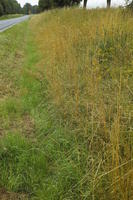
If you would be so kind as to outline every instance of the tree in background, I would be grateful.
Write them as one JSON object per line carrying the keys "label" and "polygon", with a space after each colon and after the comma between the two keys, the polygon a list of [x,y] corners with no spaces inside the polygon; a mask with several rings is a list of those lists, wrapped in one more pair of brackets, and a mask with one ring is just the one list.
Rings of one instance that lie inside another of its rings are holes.
{"label": "tree in background", "polygon": [[69,6],[77,5],[82,1],[80,0],[53,0],[55,8],[56,7],[60,7]]}
{"label": "tree in background", "polygon": [[132,1],[128,0],[125,2],[127,3],[127,7],[133,10],[133,0]]}
{"label": "tree in background", "polygon": [[80,0],[39,0],[39,7],[41,11],[51,9],[51,8],[64,7],[70,6],[77,5],[82,1]]}
{"label": "tree in background", "polygon": [[84,0],[83,7],[86,8],[87,4],[87,0]]}
{"label": "tree in background", "polygon": [[14,14],[19,13],[17,14],[21,13],[21,7],[19,3],[15,0],[0,0],[0,15],[7,14]]}
{"label": "tree in background", "polygon": [[39,13],[39,7],[36,5],[32,6],[30,3],[26,3],[22,9],[22,13],[27,15],[31,14],[35,14]]}
{"label": "tree in background", "polygon": [[33,6],[31,4],[27,3],[25,4],[23,8],[21,8],[20,4],[16,1],[18,0],[0,0],[0,16],[10,14],[22,14],[20,13],[27,14],[35,14],[39,12],[39,7],[37,5]]}
{"label": "tree in background", "polygon": [[39,7],[41,11],[47,10],[53,7],[54,3],[54,1],[52,0],[39,0]]}
{"label": "tree in background", "polygon": [[39,13],[39,7],[37,5],[33,5],[35,6],[32,6],[32,14],[36,14]]}
{"label": "tree in background", "polygon": [[107,7],[110,8],[111,4],[111,0],[107,0]]}
{"label": "tree in background", "polygon": [[24,9],[22,9],[24,14],[28,15],[32,13],[32,5],[28,3],[26,3],[23,8]]}
{"label": "tree in background", "polygon": [[2,16],[4,11],[3,12],[3,7],[1,3],[0,4],[0,16]]}

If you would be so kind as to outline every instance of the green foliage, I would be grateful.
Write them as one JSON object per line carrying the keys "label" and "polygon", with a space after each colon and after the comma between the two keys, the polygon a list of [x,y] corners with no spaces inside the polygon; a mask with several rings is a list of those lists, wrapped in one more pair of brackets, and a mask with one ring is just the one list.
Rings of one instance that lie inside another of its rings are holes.
{"label": "green foliage", "polygon": [[82,1],[80,0],[39,0],[39,4],[40,10],[45,10],[56,7],[60,7],[69,6],[77,5]]}
{"label": "green foliage", "polygon": [[4,15],[13,14],[22,14],[20,13],[27,14],[31,14],[31,13],[35,14],[39,12],[39,9],[37,5],[32,6],[31,4],[27,3],[25,4],[23,8],[21,8],[20,4],[15,0],[0,0],[0,16]]}
{"label": "green foliage", "polygon": [[21,13],[21,7],[19,3],[15,0],[0,0],[0,15],[6,14],[10,14]]}
{"label": "green foliage", "polygon": [[35,14],[40,12],[39,9],[40,8],[36,5],[32,6],[32,11],[31,9],[32,14]]}
{"label": "green foliage", "polygon": [[28,15],[29,14],[31,13],[32,5],[28,3],[26,3],[23,8],[23,13]]}
{"label": "green foliage", "polygon": [[2,16],[4,12],[2,4],[0,2],[0,16]]}
{"label": "green foliage", "polygon": [[131,9],[133,9],[133,1],[127,1],[127,5],[128,3],[127,7]]}
{"label": "green foliage", "polygon": [[37,5],[32,6],[30,3],[26,3],[22,9],[22,12],[25,14],[32,14],[30,13],[34,14],[39,13],[39,9]]}

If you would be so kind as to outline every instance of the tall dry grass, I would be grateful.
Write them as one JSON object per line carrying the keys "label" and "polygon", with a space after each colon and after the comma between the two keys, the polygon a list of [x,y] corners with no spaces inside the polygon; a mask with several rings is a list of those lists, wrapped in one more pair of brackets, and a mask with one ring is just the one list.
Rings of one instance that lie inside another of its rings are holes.
{"label": "tall dry grass", "polygon": [[81,199],[91,199],[131,200],[133,196],[133,104],[133,19],[131,15],[121,10],[93,10],[87,11],[76,9],[68,9],[64,10],[56,10],[48,12],[31,19],[31,29],[34,33],[35,39],[43,57],[38,65],[38,70],[43,73],[47,81],[47,95],[49,99],[49,105],[53,107],[56,117],[62,121],[64,125],[70,129],[70,134],[74,134],[78,138],[82,138],[82,144],[85,142],[88,158],[84,175],[78,184],[82,187],[82,193],[88,182],[91,188],[91,193],[87,192],[83,194]]}

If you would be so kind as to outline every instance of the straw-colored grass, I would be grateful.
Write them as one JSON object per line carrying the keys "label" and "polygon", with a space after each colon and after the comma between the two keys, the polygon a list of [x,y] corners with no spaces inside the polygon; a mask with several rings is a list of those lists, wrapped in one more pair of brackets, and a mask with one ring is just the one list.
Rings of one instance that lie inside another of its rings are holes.
{"label": "straw-colored grass", "polygon": [[[50,103],[61,123],[69,128],[70,134],[74,134],[77,138],[82,137],[82,143],[85,143],[88,156],[86,159],[85,173],[79,182],[81,186],[81,199],[117,199],[129,200],[133,194],[133,152],[132,148],[133,136],[133,101],[133,46],[133,20],[132,15],[122,10],[95,10],[85,11],[77,9],[67,9],[65,10],[56,10],[42,14],[37,17],[32,19],[31,24],[32,31],[34,32],[36,44],[37,43],[43,57],[39,64],[39,68],[47,80],[47,91]],[[89,190],[83,193],[85,186],[92,187],[90,194]],[[79,154],[79,160],[81,158],[80,146],[80,144],[78,148]],[[90,186],[87,186],[87,182],[90,182]]]}

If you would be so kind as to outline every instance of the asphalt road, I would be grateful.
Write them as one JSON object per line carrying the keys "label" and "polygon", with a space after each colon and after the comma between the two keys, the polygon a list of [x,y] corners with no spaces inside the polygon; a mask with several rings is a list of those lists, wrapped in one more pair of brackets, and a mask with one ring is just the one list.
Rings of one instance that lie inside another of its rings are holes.
{"label": "asphalt road", "polygon": [[25,16],[24,16],[16,18],[5,20],[0,20],[0,32],[1,32],[15,25],[28,19],[30,17],[27,15]]}

